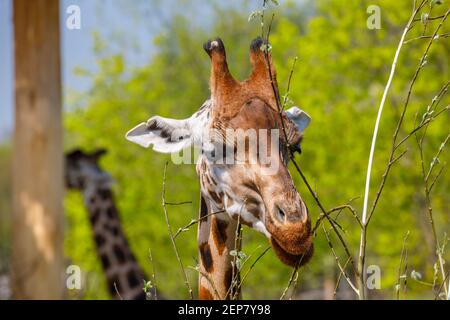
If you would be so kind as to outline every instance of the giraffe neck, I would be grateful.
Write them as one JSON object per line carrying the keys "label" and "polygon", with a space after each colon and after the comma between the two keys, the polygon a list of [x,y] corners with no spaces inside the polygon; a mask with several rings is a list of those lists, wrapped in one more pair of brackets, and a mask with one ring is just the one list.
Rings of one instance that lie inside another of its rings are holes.
{"label": "giraffe neck", "polygon": [[222,209],[217,207],[216,204],[208,199],[205,195],[201,195],[200,208],[200,218],[205,217],[201,220],[198,228],[199,264],[200,271],[199,280],[199,298],[203,300],[240,298],[239,272],[235,266],[235,258],[229,253],[233,251],[240,251],[240,241],[236,241],[236,232],[239,227],[237,221],[230,219],[226,213],[220,213],[212,215],[208,215]]}
{"label": "giraffe neck", "polygon": [[145,299],[145,294],[143,291],[143,282],[145,276],[129,246],[121,225],[113,194],[108,185],[87,186],[83,192],[85,203],[89,213],[89,218],[92,226],[97,254],[101,260],[101,264],[105,274],[109,292],[114,299],[123,299],[128,300]]}

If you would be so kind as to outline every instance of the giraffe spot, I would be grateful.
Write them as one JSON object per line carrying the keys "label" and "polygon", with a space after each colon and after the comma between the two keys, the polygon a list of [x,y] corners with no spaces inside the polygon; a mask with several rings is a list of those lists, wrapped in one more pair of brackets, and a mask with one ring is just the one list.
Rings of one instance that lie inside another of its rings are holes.
{"label": "giraffe spot", "polygon": [[98,247],[99,247],[103,246],[105,242],[105,238],[102,235],[98,234],[96,235],[95,236],[95,242],[97,246]]}
{"label": "giraffe spot", "polygon": [[99,218],[100,214],[100,211],[97,207],[93,212],[90,217],[91,221],[91,222],[94,226],[97,222]]}
{"label": "giraffe spot", "polygon": [[105,254],[101,255],[101,261],[104,268],[107,269],[111,266],[110,260],[107,254]]}
{"label": "giraffe spot", "polygon": [[127,259],[133,262],[136,262],[136,258],[135,257],[131,251],[128,251],[127,255]]}
{"label": "giraffe spot", "polygon": [[206,288],[204,286],[200,286],[199,295],[199,299],[202,300],[214,300],[214,298],[210,291]]}
{"label": "giraffe spot", "polygon": [[111,190],[105,189],[99,189],[98,192],[99,196],[104,200],[111,198],[112,196]]}
{"label": "giraffe spot", "polygon": [[119,230],[117,226],[111,226],[110,224],[106,223],[104,225],[104,229],[108,231],[111,235],[116,236],[120,235],[119,234]]}
{"label": "giraffe spot", "polygon": [[115,208],[111,207],[108,207],[106,212],[108,217],[108,218],[113,219],[115,217],[116,213],[116,212]]}
{"label": "giraffe spot", "polygon": [[214,217],[214,219],[212,219],[212,230],[213,238],[217,247],[220,256],[223,252],[225,248],[225,246],[227,238],[226,230],[228,225],[228,222],[224,220]]}
{"label": "giraffe spot", "polygon": [[227,193],[226,196],[227,194],[227,206],[229,207],[233,206],[234,202],[233,198]]}
{"label": "giraffe spot", "polygon": [[217,185],[217,182],[211,174],[210,177],[210,178],[212,182],[212,184]]}
{"label": "giraffe spot", "polygon": [[218,204],[222,203],[220,196],[215,192],[214,191],[210,191],[209,194],[214,201],[215,202]]}
{"label": "giraffe spot", "polygon": [[92,204],[95,202],[96,198],[95,197],[91,197],[89,201],[90,201],[91,205]]}
{"label": "giraffe spot", "polygon": [[139,285],[140,285],[140,281],[138,276],[134,270],[132,270],[128,272],[127,276],[127,280],[130,287],[131,288],[133,288]]}
{"label": "giraffe spot", "polygon": [[110,228],[111,233],[115,236],[118,236],[119,234],[119,228],[116,226],[114,226]]}
{"label": "giraffe spot", "polygon": [[[208,211],[207,207],[206,202],[203,196],[201,196],[200,213],[200,217],[202,218],[208,214]],[[201,222],[202,222],[206,221],[202,219]]]}
{"label": "giraffe spot", "polygon": [[126,259],[125,255],[122,249],[117,244],[113,246],[113,251],[116,258],[119,264],[121,264],[125,263]]}
{"label": "giraffe spot", "polygon": [[103,225],[105,230],[107,230],[110,234],[114,236],[118,236],[120,231],[118,226],[114,224],[112,226],[111,223],[108,221]]}
{"label": "giraffe spot", "polygon": [[207,272],[212,272],[214,268],[213,267],[213,261],[209,244],[206,241],[199,246],[200,256],[204,267]]}
{"label": "giraffe spot", "polygon": [[211,180],[209,175],[205,175],[206,180],[208,184],[212,184],[212,180]]}

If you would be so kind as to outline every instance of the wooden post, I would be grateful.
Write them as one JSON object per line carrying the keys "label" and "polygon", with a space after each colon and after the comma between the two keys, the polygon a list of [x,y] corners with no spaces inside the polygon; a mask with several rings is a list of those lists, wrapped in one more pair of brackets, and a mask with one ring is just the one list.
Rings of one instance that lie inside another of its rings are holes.
{"label": "wooden post", "polygon": [[13,4],[15,59],[15,97],[16,101],[13,166],[13,228],[12,251],[12,291],[14,299],[63,299],[63,263],[62,259],[63,229],[63,161],[62,136],[59,19],[59,0],[14,0]]}

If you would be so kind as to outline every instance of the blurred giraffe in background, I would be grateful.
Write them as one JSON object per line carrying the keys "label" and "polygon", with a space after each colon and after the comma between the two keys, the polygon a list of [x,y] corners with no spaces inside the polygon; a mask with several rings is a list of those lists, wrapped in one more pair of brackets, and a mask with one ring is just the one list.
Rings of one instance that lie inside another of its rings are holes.
{"label": "blurred giraffe in background", "polygon": [[[102,170],[98,163],[99,158],[107,151],[100,149],[92,153],[85,153],[80,150],[76,150],[66,154],[65,182],[67,188],[78,190],[83,194],[85,204],[92,227],[96,250],[106,277],[109,292],[114,299],[136,300],[145,299],[147,294],[143,291],[145,275],[130,248],[121,225],[120,219],[111,188],[112,180],[109,174]],[[155,298],[155,289],[148,291],[148,297]]]}
{"label": "blurred giraffe in background", "polygon": [[[205,43],[204,48],[211,60],[211,73],[210,82],[211,98],[205,102],[201,108],[189,118],[182,120],[171,119],[155,116],[133,128],[126,135],[127,139],[145,147],[153,146],[154,151],[166,153],[176,153],[192,145],[201,150],[196,167],[200,182],[201,197],[200,206],[200,223],[198,229],[199,265],[199,299],[231,299],[240,297],[239,273],[233,260],[240,245],[236,236],[242,223],[266,235],[279,259],[284,263],[291,266],[301,265],[307,262],[313,254],[313,248],[310,219],[307,208],[296,189],[287,167],[290,152],[299,151],[304,130],[310,122],[310,117],[297,107],[284,111],[279,111],[279,97],[275,71],[270,52],[266,52],[268,45],[260,38],[255,39],[250,46],[250,58],[253,68],[250,77],[242,82],[235,80],[229,73],[223,41],[218,39]],[[232,152],[233,163],[223,162],[224,150]],[[240,138],[244,138],[244,148],[242,154],[237,153]],[[270,164],[263,162],[259,156],[271,154]],[[249,132],[256,134],[256,145],[251,145]],[[276,141],[269,140],[276,135]],[[272,141],[267,144],[260,141]],[[229,132],[234,133],[230,139]],[[252,148],[258,152],[252,153]]]}

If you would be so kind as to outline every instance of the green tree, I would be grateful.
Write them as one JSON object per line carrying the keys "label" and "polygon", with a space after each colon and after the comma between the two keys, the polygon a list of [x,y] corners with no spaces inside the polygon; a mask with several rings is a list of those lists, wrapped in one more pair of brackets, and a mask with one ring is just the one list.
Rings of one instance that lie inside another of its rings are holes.
{"label": "green tree", "polygon": [[[161,206],[162,171],[165,163],[171,157],[139,148],[124,139],[125,131],[154,114],[183,119],[192,114],[208,96],[209,61],[201,48],[206,39],[218,35],[225,41],[231,72],[239,79],[244,79],[249,72],[248,47],[251,40],[262,31],[258,20],[247,21],[250,12],[246,6],[228,7],[215,6],[208,30],[189,22],[192,17],[174,16],[165,32],[155,38],[156,52],[147,65],[130,70],[121,55],[108,55],[107,45],[97,38],[96,52],[98,71],[92,78],[93,84],[89,92],[69,98],[70,107],[65,117],[67,147],[107,148],[109,152],[102,164],[116,180],[115,190],[124,225],[132,247],[142,265],[151,272],[147,249],[151,248],[160,289],[170,298],[187,298],[167,233]],[[273,10],[276,14],[270,38],[281,91],[283,95],[294,56],[298,58],[289,97],[311,115],[314,120],[305,135],[302,154],[298,159],[306,175],[327,208],[343,204],[356,197],[352,204],[360,212],[367,160],[375,117],[397,43],[411,11],[411,3],[402,1],[352,1],[322,0],[302,3],[286,2]],[[393,170],[369,231],[368,264],[380,265],[382,272],[382,290],[372,294],[390,298],[397,280],[397,272],[404,236],[408,230],[409,266],[423,274],[425,281],[432,282],[433,266],[429,259],[433,254],[425,240],[429,235],[417,147],[412,139],[404,146],[409,150]],[[427,40],[421,39],[405,44],[387,103],[379,136],[373,176],[373,191],[379,180],[386,164],[392,135],[411,79]],[[106,298],[100,267],[93,252],[89,225],[80,196],[70,193],[66,200],[68,235],[66,242],[66,254],[87,272],[93,281],[88,283],[86,298]],[[450,54],[449,42],[443,38],[435,43],[427,59],[428,63],[418,79],[401,134],[405,134],[413,128],[416,111],[420,117],[441,86],[450,78],[448,58]],[[168,166],[167,201],[176,202],[190,200],[192,204],[168,208],[173,231],[197,217],[199,190],[193,165]],[[290,277],[291,270],[280,263],[270,250],[250,274],[244,286],[244,298],[278,298]],[[337,269],[323,233],[319,228],[315,241],[316,252],[312,262],[300,271],[300,290],[322,287],[323,279],[337,276]],[[449,176],[444,172],[432,193],[439,236],[443,239],[449,225]],[[425,154],[429,162],[448,132],[448,112],[431,125],[427,136]],[[182,259],[186,265],[196,266],[196,227],[192,228],[177,239]],[[358,223],[346,212],[341,212],[338,219],[353,254],[357,254],[359,235]],[[244,252],[262,251],[268,241],[261,235],[244,228]],[[382,18],[380,30],[369,30],[366,26],[368,4],[380,5]],[[293,174],[299,190],[309,207],[314,222],[320,212],[298,175]],[[414,297],[432,297],[429,287],[410,280],[410,294]],[[423,26],[419,20],[408,36],[412,39],[422,34]],[[448,8],[448,4],[433,8],[432,15],[438,16]],[[192,285],[196,285],[196,271],[188,270]],[[444,150],[440,160],[443,164],[449,156]],[[446,95],[440,103],[447,106],[450,99]],[[429,31],[436,27],[436,22],[429,21]],[[337,244],[339,256],[345,256]],[[441,32],[448,33],[448,23]]]}

